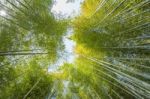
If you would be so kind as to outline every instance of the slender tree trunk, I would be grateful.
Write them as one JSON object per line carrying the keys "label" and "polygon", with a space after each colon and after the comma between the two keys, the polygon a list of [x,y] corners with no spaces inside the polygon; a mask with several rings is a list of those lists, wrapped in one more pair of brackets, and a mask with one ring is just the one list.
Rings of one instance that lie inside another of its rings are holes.
{"label": "slender tree trunk", "polygon": [[33,49],[31,50],[21,50],[9,51],[0,51],[0,54],[3,53],[16,52],[23,52],[28,51],[26,52],[31,51],[37,51],[42,49]]}
{"label": "slender tree trunk", "polygon": [[0,53],[0,56],[12,56],[25,55],[34,55],[45,54],[49,54],[47,53],[33,53],[29,52],[31,53]]}

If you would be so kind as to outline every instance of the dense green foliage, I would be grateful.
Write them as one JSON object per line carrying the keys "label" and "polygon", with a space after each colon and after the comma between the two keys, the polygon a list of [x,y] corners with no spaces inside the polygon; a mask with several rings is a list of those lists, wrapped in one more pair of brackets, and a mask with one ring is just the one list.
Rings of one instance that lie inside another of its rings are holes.
{"label": "dense green foliage", "polygon": [[0,99],[42,99],[48,97],[51,90],[52,84],[52,76],[47,73],[48,66],[54,62],[57,58],[57,49],[61,48],[62,44],[62,37],[66,29],[66,21],[59,21],[55,19],[54,15],[50,12],[52,4],[53,4],[52,0],[2,0],[0,3],[0,8],[7,13],[5,15],[1,14],[0,17]]}
{"label": "dense green foliage", "polygon": [[[1,13],[0,14],[0,99],[149,99],[150,95],[150,23],[149,14],[150,6],[150,0],[85,0],[81,5],[81,14],[73,19],[71,19],[70,26],[68,26],[68,20],[60,20],[56,19],[51,11],[53,0],[0,0],[0,11],[6,11]],[[56,71],[49,72],[49,67],[53,65],[58,59],[63,57],[60,53],[66,54],[64,49],[63,40],[67,27],[71,27],[74,29],[74,35],[71,37],[77,44],[75,48],[75,52],[77,56],[73,63],[65,63],[61,66],[58,66]],[[73,0],[68,0],[65,2],[73,2]]]}
{"label": "dense green foliage", "polygon": [[52,1],[50,0],[44,0],[46,1],[38,0],[31,0],[33,1],[27,0],[15,0],[9,1],[11,0],[6,0],[5,2],[1,2],[1,7],[7,11],[7,15],[6,16],[2,16],[1,14],[1,20],[0,18],[1,24],[1,47],[1,51],[9,51],[13,50],[14,51],[25,50],[29,50],[42,49],[53,55],[49,55],[51,56],[55,56],[56,52],[57,46],[60,45],[61,40],[61,36],[62,36],[65,30],[65,24],[66,23],[55,20],[54,16],[50,12]]}
{"label": "dense green foliage", "polygon": [[[90,67],[94,68],[94,72],[96,72],[97,77],[97,81],[92,84],[99,82],[105,82],[101,84],[104,88],[101,92],[98,84],[95,88],[97,94],[98,92],[99,97],[106,98],[111,98],[111,97],[115,99],[125,98],[129,99],[134,98],[146,98],[150,97],[150,87],[149,83],[150,79],[149,77],[150,69],[150,50],[149,27],[150,23],[149,16],[149,0],[108,0],[110,1],[104,0],[85,0],[82,6],[82,11],[81,15],[74,20],[73,24],[75,31],[74,39],[77,41],[78,45],[76,49],[79,54],[84,58],[95,63]],[[87,49],[91,50],[91,53],[87,53]],[[102,94],[103,91],[106,94]],[[82,65],[79,66],[82,67]],[[85,64],[87,63],[82,63]]]}

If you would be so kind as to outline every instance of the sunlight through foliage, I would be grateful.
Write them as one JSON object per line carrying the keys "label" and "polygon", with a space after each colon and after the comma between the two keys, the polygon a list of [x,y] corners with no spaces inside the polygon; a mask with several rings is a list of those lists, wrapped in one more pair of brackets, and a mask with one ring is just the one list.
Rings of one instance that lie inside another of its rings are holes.
{"label": "sunlight through foliage", "polygon": [[150,17],[150,0],[1,0],[0,3],[0,99],[149,99],[150,97]]}

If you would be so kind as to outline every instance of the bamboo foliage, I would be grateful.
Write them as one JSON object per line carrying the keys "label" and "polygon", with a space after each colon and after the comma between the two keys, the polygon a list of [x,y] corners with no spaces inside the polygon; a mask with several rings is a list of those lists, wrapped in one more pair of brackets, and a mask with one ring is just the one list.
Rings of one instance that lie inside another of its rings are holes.
{"label": "bamboo foliage", "polygon": [[[47,68],[52,62],[56,60],[57,56],[57,51],[58,47],[62,46],[61,38],[66,29],[66,20],[59,21],[55,19],[54,15],[50,12],[53,1],[51,0],[2,0],[0,2],[0,9],[4,14],[0,14],[0,80],[0,98],[11,99],[21,99],[34,98],[38,97],[40,99],[47,97],[48,94],[51,89],[52,82],[51,75],[47,74]],[[36,82],[40,82],[37,85]]]}
{"label": "bamboo foliage", "polygon": [[[105,88],[111,90],[104,90],[108,94],[100,95],[102,93],[98,93],[100,97],[102,98],[106,98],[105,95],[109,98],[146,98],[150,97],[149,94],[149,90],[148,86],[150,85],[149,78],[149,57],[150,53],[149,44],[149,9],[148,5],[150,4],[149,0],[110,0],[101,0],[98,6],[97,3],[99,0],[94,0],[92,4],[90,0],[85,0],[82,6],[83,12],[81,15],[74,20],[73,24],[75,31],[74,39],[77,41],[78,45],[83,46],[83,48],[90,49],[92,54],[86,53],[86,51],[81,52],[77,45],[78,54],[82,57],[92,62],[96,62],[91,65],[96,73],[97,82],[100,80],[106,82],[101,85],[107,86]],[[92,12],[91,10],[86,8],[87,6],[92,7]],[[83,9],[89,10],[91,13],[89,13]],[[98,51],[100,54],[93,54]],[[101,56],[99,56],[101,53],[106,53]],[[78,65],[81,66],[83,65]],[[101,89],[96,89],[99,90]]]}
{"label": "bamboo foliage", "polygon": [[[0,99],[67,99],[148,99],[150,95],[150,29],[149,10],[150,0],[85,0],[81,5],[81,14],[71,20],[69,25],[74,29],[74,34],[71,38],[76,42],[75,53],[63,51],[62,50],[60,55],[59,51],[63,49],[62,39],[66,30],[68,20],[57,20],[51,11],[51,8],[54,3],[54,0],[1,0],[0,3],[0,76]],[[67,63],[67,62],[60,66],[56,66],[56,71],[49,71],[49,66],[54,65],[53,63],[60,58],[64,58],[63,54],[67,54],[76,54],[77,56],[73,63]],[[65,2],[74,2],[68,0]]]}

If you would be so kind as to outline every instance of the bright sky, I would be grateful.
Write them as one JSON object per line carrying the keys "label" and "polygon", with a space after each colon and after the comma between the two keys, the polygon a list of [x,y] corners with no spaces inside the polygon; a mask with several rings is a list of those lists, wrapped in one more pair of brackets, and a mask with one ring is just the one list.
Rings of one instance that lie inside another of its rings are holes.
{"label": "bright sky", "polygon": [[0,10],[0,15],[2,16],[6,16],[6,12],[4,10]]}
{"label": "bright sky", "polygon": [[67,3],[68,0],[55,0],[56,2],[53,6],[51,11],[57,15],[61,14],[59,15],[65,15],[65,17],[71,16],[72,17],[79,14],[80,7],[80,3],[84,0],[74,0],[74,2],[69,2]]}

